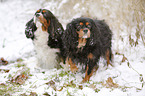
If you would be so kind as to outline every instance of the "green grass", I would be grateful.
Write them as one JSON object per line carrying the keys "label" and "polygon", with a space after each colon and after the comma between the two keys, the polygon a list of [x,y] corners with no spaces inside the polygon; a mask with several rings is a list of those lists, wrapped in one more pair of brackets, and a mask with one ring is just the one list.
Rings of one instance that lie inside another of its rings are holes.
{"label": "green grass", "polygon": [[21,90],[20,85],[19,84],[11,83],[7,83],[5,84],[1,84],[0,87],[0,96],[10,96],[10,94],[12,94],[16,92],[20,92]]}

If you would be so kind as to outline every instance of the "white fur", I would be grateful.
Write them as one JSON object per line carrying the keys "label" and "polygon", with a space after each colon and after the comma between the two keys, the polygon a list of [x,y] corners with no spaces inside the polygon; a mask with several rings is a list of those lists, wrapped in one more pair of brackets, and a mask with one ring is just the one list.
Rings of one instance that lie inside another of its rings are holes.
{"label": "white fur", "polygon": [[42,26],[41,28],[42,24],[38,21],[36,20],[38,19],[33,20],[35,21],[37,28],[36,32],[35,33],[35,37],[36,37],[33,42],[35,47],[36,52],[38,61],[38,64],[37,65],[42,68],[45,69],[50,69],[56,67],[57,67],[57,62],[56,58],[57,56],[56,52],[60,52],[59,51],[58,49],[53,49],[51,48],[47,45],[48,41],[48,36],[49,36],[48,32],[44,31],[42,31]]}

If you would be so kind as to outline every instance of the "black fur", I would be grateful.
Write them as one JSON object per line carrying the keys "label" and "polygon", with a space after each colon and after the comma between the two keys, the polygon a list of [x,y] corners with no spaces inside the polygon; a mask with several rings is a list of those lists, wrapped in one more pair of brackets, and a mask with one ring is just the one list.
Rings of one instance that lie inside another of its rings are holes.
{"label": "black fur", "polygon": [[25,30],[25,34],[27,38],[31,38],[33,40],[35,38],[34,33],[37,29],[36,25],[34,23],[33,17],[31,20],[27,22]]}
{"label": "black fur", "polygon": [[[108,49],[110,53],[108,54],[110,55],[109,57],[111,61],[111,53],[112,55],[111,49],[111,45],[112,33],[108,25],[102,20],[95,20],[88,18],[81,17],[73,20],[68,24],[67,25],[66,29],[63,35],[63,42],[65,50],[65,56],[71,58],[73,62],[79,64],[77,63],[83,64],[87,67],[88,65],[88,72],[87,70],[88,75],[92,73],[91,72],[95,66],[98,67],[98,64],[97,64],[101,56],[105,56],[105,53]],[[85,46],[84,46],[80,48],[76,47],[78,46],[78,42],[79,36],[77,32],[80,29],[76,28],[78,27],[80,22],[83,22],[85,25],[85,22],[89,22],[89,26],[90,32],[91,34],[89,38],[86,38],[87,41]],[[93,58],[90,59],[87,57],[90,53],[93,54]]]}

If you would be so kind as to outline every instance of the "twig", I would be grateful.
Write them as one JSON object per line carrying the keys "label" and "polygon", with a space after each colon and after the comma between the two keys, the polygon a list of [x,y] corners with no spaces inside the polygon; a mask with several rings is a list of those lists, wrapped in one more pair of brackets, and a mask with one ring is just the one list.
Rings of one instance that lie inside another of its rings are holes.
{"label": "twig", "polygon": [[[143,75],[141,74],[136,70],[132,67],[128,59],[126,59],[128,58],[124,56],[126,55],[116,52],[117,55],[122,55],[123,57],[122,62],[128,61],[127,62],[128,67],[135,71],[139,76],[139,79],[142,85],[142,89],[145,83],[144,78],[143,80]],[[138,87],[138,89],[139,89],[139,88]]]}

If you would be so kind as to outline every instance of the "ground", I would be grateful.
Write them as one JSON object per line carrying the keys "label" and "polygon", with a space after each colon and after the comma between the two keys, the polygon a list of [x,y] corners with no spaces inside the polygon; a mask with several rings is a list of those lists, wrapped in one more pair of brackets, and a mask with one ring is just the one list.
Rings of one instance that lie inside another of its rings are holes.
{"label": "ground", "polygon": [[[9,0],[0,2],[0,10],[1,14],[0,15],[0,59],[1,57],[0,64],[0,96],[7,95],[17,96],[18,95],[30,95],[34,96],[37,95],[41,96],[43,95],[50,96],[48,95],[55,96],[96,96],[145,96],[145,86],[144,88],[145,80],[144,82],[145,74],[145,48],[141,42],[135,47],[131,47],[123,53],[121,53],[114,51],[115,47],[113,46],[115,42],[113,38],[112,43],[113,43],[112,47],[114,58],[112,64],[115,66],[109,66],[108,69],[105,65],[105,61],[102,57],[99,62],[99,68],[97,72],[90,78],[90,81],[82,84],[81,82],[85,74],[80,72],[75,73],[77,74],[72,73],[64,67],[65,68],[46,70],[37,67],[36,62],[35,53],[33,47],[32,41],[26,38],[24,33],[25,27],[26,22],[31,19],[34,13],[40,6],[36,1],[35,6],[28,6],[35,2],[31,1],[22,1]],[[61,63],[62,67],[64,65]],[[5,62],[8,61],[8,65],[7,62]]]}

